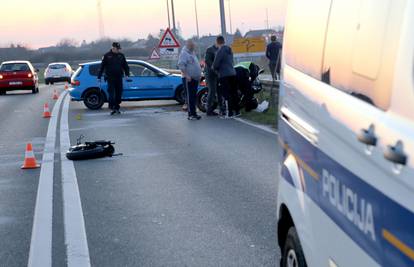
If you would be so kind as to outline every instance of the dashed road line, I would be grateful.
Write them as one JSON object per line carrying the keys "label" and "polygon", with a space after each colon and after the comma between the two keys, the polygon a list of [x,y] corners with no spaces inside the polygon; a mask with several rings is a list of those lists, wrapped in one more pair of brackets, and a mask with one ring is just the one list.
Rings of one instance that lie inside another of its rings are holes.
{"label": "dashed road line", "polygon": [[261,130],[272,134],[274,135],[278,135],[278,132],[272,129],[271,127],[263,125],[253,123],[244,119],[239,118],[235,118],[235,120],[247,125],[248,125]]}
{"label": "dashed road line", "polygon": [[70,147],[70,142],[68,118],[69,104],[69,98],[66,97],[62,110],[60,125],[60,137],[62,186],[63,196],[63,211],[65,243],[66,247],[68,267],[90,267],[90,259],[84,220],[80,196],[76,173],[73,162],[66,158],[66,152]]}
{"label": "dashed road line", "polygon": [[47,267],[52,265],[52,231],[53,209],[53,184],[54,170],[55,148],[57,124],[60,107],[63,99],[66,95],[66,92],[61,94],[52,111],[52,117],[49,123],[42,161],[36,200],[33,223],[30,248],[28,264],[29,267]]}

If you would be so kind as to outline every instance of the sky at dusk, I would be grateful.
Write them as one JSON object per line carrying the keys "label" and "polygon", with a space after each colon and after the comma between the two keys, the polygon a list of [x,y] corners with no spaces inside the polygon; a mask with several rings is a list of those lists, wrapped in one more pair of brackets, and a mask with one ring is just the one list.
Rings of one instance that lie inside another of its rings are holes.
{"label": "sky at dusk", "polygon": [[[52,45],[64,38],[73,38],[79,41],[91,41],[99,38],[97,4],[97,0],[12,0],[8,1],[2,1],[0,9],[0,47],[14,43],[24,44],[34,48]],[[149,33],[158,34],[159,30],[168,26],[166,0],[101,0],[105,31],[105,36],[115,38],[128,38],[133,40],[146,37]],[[286,0],[225,0],[227,19],[227,27],[230,31],[229,12],[229,4],[231,8],[233,31],[238,28],[244,33],[250,29],[261,29],[266,27],[266,9],[268,10],[269,22],[270,27],[275,27],[283,24],[286,7]],[[197,0],[200,34],[220,33],[219,0]],[[188,38],[196,34],[194,0],[174,0],[176,15],[176,19],[180,24],[184,37]]]}

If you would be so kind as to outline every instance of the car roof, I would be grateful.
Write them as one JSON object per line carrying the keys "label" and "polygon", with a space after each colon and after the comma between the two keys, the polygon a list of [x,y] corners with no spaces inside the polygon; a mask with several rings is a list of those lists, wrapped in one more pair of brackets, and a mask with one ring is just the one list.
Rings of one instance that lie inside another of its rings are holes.
{"label": "car roof", "polygon": [[[94,62],[89,62],[78,64],[81,66],[86,66],[99,64],[102,62],[100,61],[92,61]],[[148,64],[148,62],[141,60],[139,60],[127,59],[127,62],[135,63]]]}
{"label": "car roof", "polygon": [[54,63],[49,63],[49,67],[51,65],[56,65],[60,64],[65,65],[70,65],[68,63],[64,62],[52,62]]}
{"label": "car roof", "polygon": [[23,63],[30,64],[30,65],[32,64],[28,61],[19,60],[15,61],[6,61],[1,63],[4,64],[8,64]]}

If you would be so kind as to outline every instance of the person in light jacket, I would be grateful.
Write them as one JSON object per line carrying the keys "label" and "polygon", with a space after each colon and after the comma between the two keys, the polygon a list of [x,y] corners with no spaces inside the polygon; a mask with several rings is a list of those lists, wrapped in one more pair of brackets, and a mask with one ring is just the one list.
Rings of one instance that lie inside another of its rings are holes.
{"label": "person in light jacket", "polygon": [[200,81],[202,72],[200,64],[195,53],[195,45],[192,40],[188,40],[185,47],[183,48],[179,57],[178,66],[182,73],[183,77],[184,87],[187,91],[188,117],[189,120],[199,120],[202,118],[197,114],[196,107],[197,90]]}

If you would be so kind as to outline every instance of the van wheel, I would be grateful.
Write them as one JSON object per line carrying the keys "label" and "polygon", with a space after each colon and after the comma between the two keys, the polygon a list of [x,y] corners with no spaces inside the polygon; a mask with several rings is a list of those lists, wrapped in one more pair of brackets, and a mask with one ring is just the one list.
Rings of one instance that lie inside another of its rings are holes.
{"label": "van wheel", "polygon": [[97,89],[89,89],[84,95],[83,100],[86,107],[92,110],[96,110],[101,109],[104,103],[104,97],[101,91]]}
{"label": "van wheel", "polygon": [[293,227],[290,227],[287,235],[282,257],[281,262],[281,267],[307,267],[307,266],[305,258],[295,227],[291,226]]}
{"label": "van wheel", "polygon": [[180,85],[176,90],[175,96],[175,100],[181,105],[185,103],[186,101],[186,91],[182,85]]}

